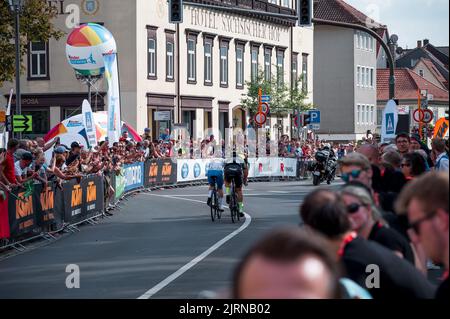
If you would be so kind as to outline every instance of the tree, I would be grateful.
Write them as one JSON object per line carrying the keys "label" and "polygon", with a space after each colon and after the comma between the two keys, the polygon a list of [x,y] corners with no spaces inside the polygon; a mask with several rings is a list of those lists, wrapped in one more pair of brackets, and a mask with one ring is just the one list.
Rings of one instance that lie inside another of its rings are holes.
{"label": "tree", "polygon": [[[21,73],[25,68],[23,62],[23,57],[27,52],[27,46],[29,42],[39,41],[46,42],[53,38],[59,40],[65,33],[55,28],[52,21],[57,15],[57,9],[51,6],[47,1],[41,0],[26,0],[23,10],[20,16],[20,34],[21,56]],[[15,16],[9,12],[8,2],[4,0],[0,0],[0,57],[0,86],[5,82],[14,80],[15,72]]]}
{"label": "tree", "polygon": [[265,79],[264,71],[259,70],[258,74],[254,80],[246,82],[247,89],[247,93],[245,97],[241,99],[241,106],[253,116],[258,110],[258,96],[259,88],[262,88],[263,95],[271,95],[270,108],[270,114],[278,118],[285,117],[289,114],[294,114],[300,107],[300,111],[304,111],[312,108],[312,105],[305,102],[308,94],[301,87],[302,78],[301,77],[297,79],[291,89],[277,76],[272,76],[270,80]]}

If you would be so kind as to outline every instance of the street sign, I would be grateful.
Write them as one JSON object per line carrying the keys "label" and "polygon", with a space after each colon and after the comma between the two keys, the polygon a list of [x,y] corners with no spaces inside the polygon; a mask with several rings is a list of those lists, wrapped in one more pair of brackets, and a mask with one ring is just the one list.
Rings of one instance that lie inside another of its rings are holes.
{"label": "street sign", "polygon": [[313,111],[309,111],[310,119],[310,124],[320,124],[321,122],[321,115],[320,111],[316,110],[311,110]]}
{"label": "street sign", "polygon": [[427,109],[422,112],[424,112],[424,116],[422,121],[426,124],[427,124],[431,123],[434,118],[434,115],[432,111],[428,109]]}
{"label": "street sign", "polygon": [[270,102],[271,100],[271,96],[269,95],[262,95],[261,98],[261,102]]}
{"label": "street sign", "polygon": [[309,124],[308,127],[309,130],[320,130],[320,124]]}
{"label": "street sign", "polygon": [[159,111],[155,112],[155,121],[170,121],[171,119],[171,111]]}
{"label": "street sign", "polygon": [[424,111],[420,109],[418,109],[413,112],[413,118],[416,122],[420,122],[423,121],[423,120],[425,116]]}
{"label": "street sign", "polygon": [[428,106],[428,100],[426,99],[421,99],[421,108],[427,108]]}
{"label": "street sign", "polygon": [[265,102],[264,102],[262,103],[261,104],[261,112],[265,113],[267,115],[269,113],[270,109],[269,104]]}
{"label": "street sign", "polygon": [[255,116],[255,121],[258,125],[262,125],[266,123],[267,119],[266,114],[262,112],[258,112]]}
{"label": "street sign", "polygon": [[32,132],[32,116],[26,115],[14,115],[13,118],[13,132],[17,133],[20,132]]}

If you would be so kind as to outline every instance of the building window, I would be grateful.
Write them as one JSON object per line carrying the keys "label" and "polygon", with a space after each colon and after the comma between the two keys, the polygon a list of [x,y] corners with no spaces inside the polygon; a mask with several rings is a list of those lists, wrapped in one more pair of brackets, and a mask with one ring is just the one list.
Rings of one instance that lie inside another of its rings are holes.
{"label": "building window", "polygon": [[361,48],[360,47],[359,36],[359,31],[355,31],[355,44],[357,49]]}
{"label": "building window", "polygon": [[265,48],[264,61],[264,69],[265,79],[266,81],[270,81],[271,79],[271,65],[272,49],[270,48]]}
{"label": "building window", "polygon": [[373,88],[374,88],[374,68],[371,68],[370,71],[370,87]]}
{"label": "building window", "polygon": [[239,44],[237,44],[236,49],[236,87],[239,88],[243,88],[244,86],[244,63],[243,59],[244,55],[244,50],[243,45]]}
{"label": "building window", "polygon": [[257,47],[252,47],[251,54],[251,77],[252,81],[256,81],[256,80],[258,76],[258,70],[259,64],[258,66],[259,48]]}
{"label": "building window", "polygon": [[361,67],[359,66],[357,66],[357,76],[356,81],[358,88],[361,84]]}
{"label": "building window", "polygon": [[302,89],[304,92],[308,92],[308,54],[304,54],[306,53],[302,54]]}
{"label": "building window", "polygon": [[174,43],[170,42],[167,42],[166,45],[166,79],[171,80],[175,79],[174,78]]}
{"label": "building window", "polygon": [[148,78],[153,80],[158,78],[157,77],[157,27],[147,26],[147,30],[148,50]]}
{"label": "building window", "polygon": [[360,123],[360,107],[362,106],[358,105],[357,106],[357,116],[356,114],[357,121],[358,126]]}
{"label": "building window", "polygon": [[212,85],[212,69],[213,71],[212,55],[213,39],[209,38],[205,38],[204,41],[204,79],[205,85]]}
{"label": "building window", "polygon": [[220,46],[220,83],[221,87],[228,87],[228,59],[229,41],[226,41],[222,40]]}
{"label": "building window", "polygon": [[278,84],[280,85],[284,84],[284,51],[281,51],[281,50],[277,52],[277,76]]}
{"label": "building window", "polygon": [[372,105],[371,108],[371,124],[374,125],[375,123],[375,118],[374,109],[374,105]]}
{"label": "building window", "polygon": [[28,71],[28,75],[29,79],[49,79],[49,65],[48,43],[44,42],[29,42]]}
{"label": "building window", "polygon": [[297,87],[298,83],[298,54],[294,53],[292,57],[292,80],[294,87]]}
{"label": "building window", "polygon": [[424,76],[424,72],[421,68],[419,71],[419,74],[422,78]]}
{"label": "building window", "polygon": [[188,39],[187,48],[188,49],[187,54],[187,69],[188,83],[195,83],[196,81],[196,43],[194,39]]}
{"label": "building window", "polygon": [[282,5],[285,7],[290,7],[290,0],[282,0]]}
{"label": "building window", "polygon": [[366,87],[369,87],[370,85],[370,69],[368,68],[366,68]]}

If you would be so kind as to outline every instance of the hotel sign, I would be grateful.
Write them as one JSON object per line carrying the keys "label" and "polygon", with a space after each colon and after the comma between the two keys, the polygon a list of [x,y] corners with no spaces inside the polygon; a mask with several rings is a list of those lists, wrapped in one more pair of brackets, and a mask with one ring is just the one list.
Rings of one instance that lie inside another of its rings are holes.
{"label": "hotel sign", "polygon": [[281,34],[285,28],[283,28],[273,24],[263,23],[256,20],[233,15],[228,15],[224,13],[220,13],[215,11],[209,11],[196,8],[188,7],[188,16],[191,25],[214,30],[221,32],[231,33],[242,36],[247,36],[266,40],[279,42]]}

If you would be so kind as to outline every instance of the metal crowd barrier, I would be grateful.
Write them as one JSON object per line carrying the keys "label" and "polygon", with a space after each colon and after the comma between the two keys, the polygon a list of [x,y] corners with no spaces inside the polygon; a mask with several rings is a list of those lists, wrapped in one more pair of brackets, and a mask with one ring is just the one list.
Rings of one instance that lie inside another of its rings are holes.
{"label": "metal crowd barrier", "polygon": [[[202,179],[183,181],[178,179],[179,172],[177,163],[173,163],[170,159],[159,159],[155,160],[148,160],[144,163],[134,163],[123,166],[120,173],[111,172],[106,175],[89,175],[82,178],[79,184],[74,180],[63,183],[62,189],[58,188],[56,183],[50,183],[46,191],[41,184],[35,184],[34,192],[26,198],[21,198],[25,195],[19,189],[9,196],[7,206],[8,210],[10,237],[6,239],[0,239],[0,252],[11,249],[21,252],[28,248],[23,244],[40,239],[51,241],[55,240],[58,233],[74,233],[79,231],[78,226],[85,224],[96,225],[99,218],[106,218],[112,216],[111,210],[116,209],[120,210],[120,203],[127,200],[127,196],[144,191],[152,191],[164,188],[177,188],[203,185],[207,185],[207,179]],[[303,180],[308,177],[308,167],[311,161],[306,159],[297,160],[296,173],[292,176],[258,176],[249,178],[249,182],[286,181]],[[109,191],[111,185],[115,192]],[[5,205],[0,205],[0,209],[4,209]]]}

